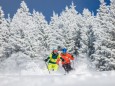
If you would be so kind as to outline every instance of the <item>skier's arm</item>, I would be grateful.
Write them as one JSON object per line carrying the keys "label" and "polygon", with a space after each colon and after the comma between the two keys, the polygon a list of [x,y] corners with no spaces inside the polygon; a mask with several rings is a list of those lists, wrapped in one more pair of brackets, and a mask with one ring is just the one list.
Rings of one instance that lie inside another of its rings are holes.
{"label": "skier's arm", "polygon": [[59,54],[56,62],[56,64],[60,65],[59,64],[59,63],[61,56]]}
{"label": "skier's arm", "polygon": [[51,58],[49,57],[44,60],[46,62]]}
{"label": "skier's arm", "polygon": [[73,60],[74,60],[73,54],[72,56],[70,53],[70,59]]}
{"label": "skier's arm", "polygon": [[72,56],[73,60],[74,60],[73,54]]}
{"label": "skier's arm", "polygon": [[65,61],[61,56],[60,58],[63,63]]}
{"label": "skier's arm", "polygon": [[59,64],[60,59],[58,58],[56,62],[56,64]]}

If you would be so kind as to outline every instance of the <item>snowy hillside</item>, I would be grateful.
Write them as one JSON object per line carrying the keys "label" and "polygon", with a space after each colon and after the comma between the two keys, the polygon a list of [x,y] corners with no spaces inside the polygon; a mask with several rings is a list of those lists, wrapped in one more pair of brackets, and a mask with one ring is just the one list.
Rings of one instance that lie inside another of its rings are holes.
{"label": "snowy hillside", "polygon": [[0,86],[47,86],[45,85],[50,86],[115,86],[115,72],[102,72],[104,73],[98,72],[94,72],[96,73],[90,73],[83,75],[85,74],[81,75],[66,75],[68,76],[62,75],[57,75],[59,76],[53,75],[40,75],[42,76],[34,75],[29,75],[29,76],[27,75],[23,76],[25,75],[21,76],[23,75],[10,75],[8,76],[0,75]]}
{"label": "snowy hillside", "polygon": [[[49,73],[47,69],[46,65],[43,59],[33,59],[29,57],[21,52],[18,52],[20,53],[12,54],[9,58],[5,60],[0,63],[0,74],[3,75],[16,75],[14,74],[19,75],[49,75]],[[71,66],[76,70],[71,71],[70,74],[87,74],[89,72],[90,64],[88,60],[86,60],[88,59],[81,56],[77,56],[79,57],[75,57],[75,59],[72,63]],[[59,70],[57,71],[52,71],[50,75],[64,75],[65,73],[64,68],[63,70],[61,63],[59,66]]]}
{"label": "snowy hillside", "polygon": [[51,72],[51,74],[49,74],[43,61],[39,60],[33,60],[28,57],[25,55],[21,53],[17,53],[19,54],[15,54],[10,57],[2,63],[1,62],[2,68],[1,66],[2,73],[0,70],[0,86],[46,86],[44,85],[51,86],[77,86],[75,85],[82,86],[114,86],[115,84],[114,79],[115,81],[115,71],[106,72],[108,71],[103,72],[99,72],[93,71],[89,69],[88,64],[89,64],[86,58],[80,57],[82,58],[77,58],[74,64],[74,66],[76,70],[71,71],[69,74],[65,75],[63,70],[60,66],[60,69],[56,72]]}

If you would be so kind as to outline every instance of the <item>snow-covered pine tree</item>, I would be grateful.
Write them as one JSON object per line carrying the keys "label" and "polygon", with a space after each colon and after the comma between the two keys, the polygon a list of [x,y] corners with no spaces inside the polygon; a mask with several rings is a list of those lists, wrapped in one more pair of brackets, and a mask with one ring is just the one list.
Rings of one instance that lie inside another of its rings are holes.
{"label": "snow-covered pine tree", "polygon": [[110,62],[111,60],[110,65],[110,69],[114,69],[115,71],[115,0],[109,0],[111,1],[110,5],[110,9],[108,10],[110,10],[110,14],[109,19],[107,23],[108,23],[108,26],[106,27],[110,28],[108,30],[109,35],[110,34],[109,42],[108,47],[109,45],[111,49],[111,53]]}
{"label": "snow-covered pine tree", "polygon": [[33,29],[33,33],[32,31],[33,35],[33,44],[34,50],[36,53],[37,57],[41,57],[46,56],[48,51],[49,51],[49,37],[50,33],[49,35],[50,31],[49,33],[49,27],[47,21],[46,22],[45,18],[42,13],[36,12],[34,9],[33,13],[32,17],[33,15],[33,22],[35,27]]}
{"label": "snow-covered pine tree", "polygon": [[88,40],[89,42],[88,38],[89,32],[88,34],[89,28],[90,30],[92,25],[91,24],[91,13],[88,9],[84,9],[82,14],[82,18],[81,29],[81,51],[83,52],[80,52],[87,55],[88,49]]}
{"label": "snow-covered pine tree", "polygon": [[83,44],[85,45],[83,49],[85,50],[85,54],[86,52],[88,56],[89,56],[94,53],[94,49],[95,51],[94,47],[94,43],[95,39],[94,32],[93,27],[94,29],[94,17],[88,9],[84,9],[83,12],[83,21],[84,19],[83,23],[84,21],[83,25],[84,24],[82,28],[83,28],[82,31],[83,36],[81,37],[82,39]]}
{"label": "snow-covered pine tree", "polygon": [[6,57],[7,53],[6,55],[5,50],[8,45],[8,41],[10,33],[9,32],[9,24],[5,18],[4,17],[4,11],[3,13],[1,6],[0,9],[0,59],[1,57],[5,59],[4,57]]}
{"label": "snow-covered pine tree", "polygon": [[94,35],[95,33],[96,40],[94,44],[96,45],[94,45],[95,47],[95,53],[91,56],[95,58],[93,58],[94,63],[99,70],[111,70],[111,63],[110,65],[111,61],[110,59],[111,55],[111,48],[109,44],[110,44],[110,34],[108,33],[111,28],[109,28],[109,23],[110,25],[109,18],[110,15],[109,8],[104,1],[105,0],[100,0],[101,4],[99,9],[98,10],[97,17],[96,15],[97,28],[99,28],[95,31]]}
{"label": "snow-covered pine tree", "polygon": [[28,9],[26,4],[23,0],[20,5],[20,8],[19,8],[14,16],[10,25],[11,36],[10,37],[10,42],[9,47],[10,51],[12,51],[10,54],[17,52],[19,52],[19,51],[24,53],[30,56],[30,57],[34,57],[35,56],[35,52],[33,51],[33,47],[32,43],[34,42],[32,42],[33,36],[32,38],[33,34],[32,36],[33,28],[35,27],[33,23],[31,14]]}
{"label": "snow-covered pine tree", "polygon": [[65,10],[63,11],[62,12],[60,15],[59,19],[63,27],[61,28],[62,30],[62,35],[64,39],[63,38],[63,43],[64,47],[66,47],[70,53],[74,53],[75,51],[76,46],[77,42],[76,44],[77,31],[79,30],[77,23],[79,20],[77,18],[78,13],[75,9],[75,8],[73,1],[70,7],[66,6]]}
{"label": "snow-covered pine tree", "polygon": [[[56,48],[60,50],[62,47],[66,47],[64,46],[63,41],[64,40],[64,37],[63,37],[63,29],[62,29],[63,28],[63,23],[60,21],[58,14],[56,14],[55,12],[53,12],[53,16],[51,17],[51,20],[49,25],[50,25],[50,30],[52,31],[50,32],[50,41],[49,41],[49,44],[50,44],[50,50],[52,50],[53,48]],[[60,49],[59,49],[60,48]]]}
{"label": "snow-covered pine tree", "polygon": [[76,32],[75,31],[76,35],[74,38],[75,41],[74,54],[78,55],[78,54],[82,53],[83,49],[82,48],[82,43],[83,45],[82,41],[82,37],[81,39],[82,35],[81,37],[82,33],[82,29],[83,25],[81,25],[85,22],[83,22],[83,18],[81,14],[77,14],[76,17],[76,25],[77,23]]}

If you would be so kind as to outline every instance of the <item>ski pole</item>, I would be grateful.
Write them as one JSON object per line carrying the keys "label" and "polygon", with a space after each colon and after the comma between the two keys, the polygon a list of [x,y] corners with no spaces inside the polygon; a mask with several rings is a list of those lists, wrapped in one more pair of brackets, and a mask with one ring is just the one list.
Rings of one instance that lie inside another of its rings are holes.
{"label": "ski pole", "polygon": [[73,69],[75,69],[74,66],[74,60],[72,61],[73,65]]}
{"label": "ski pole", "polygon": [[45,62],[47,68],[50,75],[50,71],[49,71],[47,63]]}

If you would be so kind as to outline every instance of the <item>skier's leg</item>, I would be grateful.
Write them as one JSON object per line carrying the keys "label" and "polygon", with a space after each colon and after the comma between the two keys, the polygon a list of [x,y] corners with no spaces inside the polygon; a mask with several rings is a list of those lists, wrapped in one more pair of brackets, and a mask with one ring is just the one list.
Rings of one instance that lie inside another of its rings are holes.
{"label": "skier's leg", "polygon": [[66,72],[66,68],[64,63],[62,66]]}
{"label": "skier's leg", "polygon": [[50,62],[48,65],[48,70],[52,70],[52,64]]}
{"label": "skier's leg", "polygon": [[70,62],[68,65],[68,71],[70,71],[74,69],[72,68]]}
{"label": "skier's leg", "polygon": [[68,73],[68,65],[66,64],[63,65],[64,70]]}
{"label": "skier's leg", "polygon": [[54,71],[57,71],[58,69],[58,65],[57,64],[53,64],[54,66]]}
{"label": "skier's leg", "polygon": [[65,65],[66,69],[65,67],[67,73],[69,73],[70,69],[70,68],[69,64],[67,64]]}

